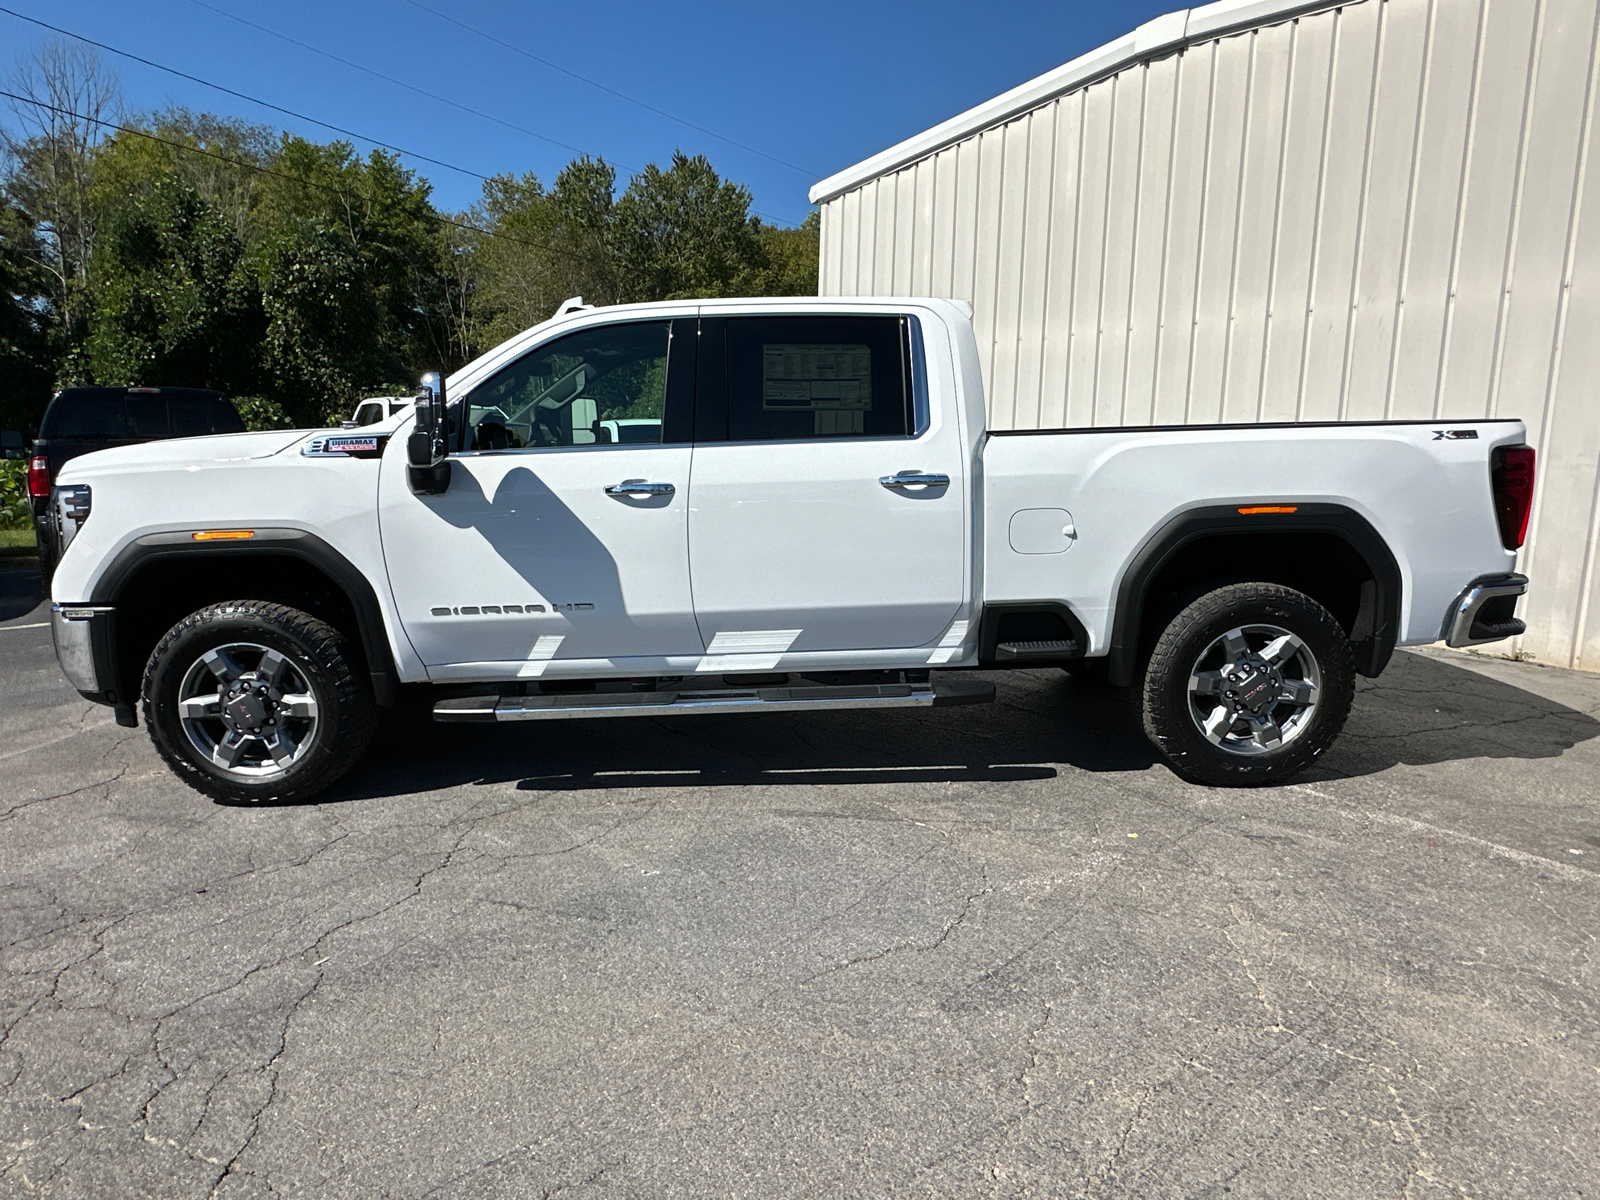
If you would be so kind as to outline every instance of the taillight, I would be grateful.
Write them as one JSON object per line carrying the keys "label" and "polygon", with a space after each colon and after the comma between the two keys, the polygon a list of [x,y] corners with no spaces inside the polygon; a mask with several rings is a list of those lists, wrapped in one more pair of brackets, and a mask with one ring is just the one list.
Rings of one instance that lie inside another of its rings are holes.
{"label": "taillight", "polygon": [[47,457],[36,456],[30,459],[28,471],[28,487],[30,496],[37,499],[47,498],[51,490]]}
{"label": "taillight", "polygon": [[1491,471],[1495,508],[1503,544],[1508,549],[1520,548],[1525,540],[1532,505],[1535,479],[1535,450],[1531,447],[1524,445],[1498,448],[1494,453]]}

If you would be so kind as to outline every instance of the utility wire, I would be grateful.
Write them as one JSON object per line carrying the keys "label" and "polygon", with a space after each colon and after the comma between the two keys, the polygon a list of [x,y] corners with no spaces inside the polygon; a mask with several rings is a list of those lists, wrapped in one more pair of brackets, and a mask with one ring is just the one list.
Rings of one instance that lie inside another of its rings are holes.
{"label": "utility wire", "polygon": [[[564,149],[574,154],[586,156],[586,151],[533,130],[429,91],[409,82],[383,73],[252,21],[200,0],[190,0],[197,6],[335,62],[462,111]],[[639,168],[618,163],[631,173],[637,173]]]}
{"label": "utility wire", "polygon": [[14,17],[114,54],[240,99],[354,139],[487,182],[488,177],[477,172],[388,143],[260,99],[67,30],[0,5],[0,11]]}
{"label": "utility wire", "polygon": [[[174,148],[178,150],[207,157],[240,168],[316,189],[344,198],[346,194],[342,189],[213,151],[156,135],[144,130],[95,117],[0,88],[0,96]],[[510,242],[594,265],[598,261],[591,257],[550,244],[530,241],[456,220],[434,212],[422,214],[425,218],[441,225],[453,227],[476,235]]]}
{"label": "utility wire", "polygon": [[[0,11],[15,18],[222,93],[343,135],[483,181],[489,181],[488,176],[318,119],[210,81],[0,5]],[[197,5],[339,63],[567,150],[585,157],[586,151],[416,87],[267,28],[198,0],[190,0]],[[787,220],[751,209],[753,214],[779,223]],[[638,168],[616,162],[634,175],[639,173]]]}
{"label": "utility wire", "polygon": [[[329,60],[483,119],[560,147],[580,156],[588,156],[588,152],[522,126],[429,91],[406,81],[386,74],[240,16],[202,0],[189,0],[192,4]],[[753,214],[774,222],[787,223],[787,219],[750,209]],[[639,174],[641,168],[613,159],[612,163],[633,174]]]}
{"label": "utility wire", "polygon": [[540,56],[417,0],[405,0],[412,6],[526,58],[637,106],[728,144],[810,177],[816,178],[821,172],[795,164],[676,115],[572,70],[556,62]]}

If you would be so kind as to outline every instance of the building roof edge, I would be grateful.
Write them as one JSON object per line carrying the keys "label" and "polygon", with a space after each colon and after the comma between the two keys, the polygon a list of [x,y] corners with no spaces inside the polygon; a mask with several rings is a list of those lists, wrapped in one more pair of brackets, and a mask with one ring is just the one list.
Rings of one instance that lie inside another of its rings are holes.
{"label": "building roof edge", "polygon": [[1203,6],[1166,13],[1122,36],[818,182],[807,193],[811,204],[822,204],[868,182],[902,168],[981,131],[1000,124],[1064,94],[1140,62],[1173,53],[1189,45],[1303,13],[1362,2],[1358,0],[1220,0]]}

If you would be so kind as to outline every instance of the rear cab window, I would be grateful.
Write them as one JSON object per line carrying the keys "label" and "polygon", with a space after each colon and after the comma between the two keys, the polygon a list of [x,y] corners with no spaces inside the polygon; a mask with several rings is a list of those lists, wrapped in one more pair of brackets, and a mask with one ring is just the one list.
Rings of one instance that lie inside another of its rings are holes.
{"label": "rear cab window", "polygon": [[75,394],[64,391],[53,400],[41,425],[39,437],[43,439],[122,439],[134,437],[129,421],[124,396],[119,393]]}
{"label": "rear cab window", "polygon": [[66,389],[53,400],[42,423],[39,436],[44,440],[153,440],[245,431],[243,423],[234,407],[221,394],[189,391],[165,394],[157,390],[131,390],[104,388]]}

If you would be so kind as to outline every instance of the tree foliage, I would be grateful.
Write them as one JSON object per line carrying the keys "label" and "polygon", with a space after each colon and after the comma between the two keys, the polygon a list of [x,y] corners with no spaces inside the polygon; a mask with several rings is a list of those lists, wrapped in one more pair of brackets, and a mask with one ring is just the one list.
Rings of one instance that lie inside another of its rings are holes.
{"label": "tree foliage", "polygon": [[231,392],[250,386],[254,373],[246,348],[260,342],[264,328],[261,298],[250,277],[242,241],[223,215],[174,173],[161,176],[147,193],[116,209],[96,247],[89,275],[93,308],[86,348],[87,367],[94,378],[144,386],[177,385],[212,387]]}
{"label": "tree foliage", "polygon": [[758,226],[749,216],[750,193],[744,186],[721,180],[704,155],[691,158],[675,151],[670,169],[664,172],[651,163],[631,181],[616,209],[618,255],[628,266],[621,297],[627,301],[727,296],[743,271],[763,261]]}
{"label": "tree foliage", "polygon": [[228,391],[254,426],[326,424],[348,414],[361,396],[405,390],[424,369],[456,366],[549,315],[568,296],[604,303],[743,294],[815,294],[818,232],[815,214],[795,230],[770,226],[750,214],[749,189],[720,177],[706,158],[675,152],[666,170],[651,163],[619,192],[615,167],[601,160],[577,157],[547,186],[532,174],[495,176],[467,214],[441,214],[431,202],[429,184],[386,152],[360,157],[348,143],[320,144],[233,119],[172,109],[146,117],[118,115],[119,132],[102,123],[118,110],[115,82],[89,54],[52,45],[12,73],[10,90],[40,103],[15,103],[0,180],[0,427],[35,428],[51,388],[73,383],[206,386]]}
{"label": "tree foliage", "polygon": [[52,311],[47,297],[53,282],[37,262],[38,235],[32,221],[4,189],[0,189],[0,429],[26,428],[37,419],[49,397],[57,355],[51,337]]}

